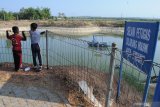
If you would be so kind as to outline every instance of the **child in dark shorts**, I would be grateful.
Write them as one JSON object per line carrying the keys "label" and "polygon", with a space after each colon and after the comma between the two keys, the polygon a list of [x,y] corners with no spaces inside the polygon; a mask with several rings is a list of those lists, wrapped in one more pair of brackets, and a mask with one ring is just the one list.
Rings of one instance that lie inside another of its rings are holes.
{"label": "child in dark shorts", "polygon": [[[31,42],[31,46],[33,61],[34,69],[37,71],[41,71],[42,69],[42,61],[40,49],[39,43],[40,41],[40,36],[46,32],[41,32],[37,30],[38,25],[36,23],[32,23],[30,26],[31,29],[29,33],[30,33]],[[39,63],[39,67],[36,61],[37,56],[38,56]]]}

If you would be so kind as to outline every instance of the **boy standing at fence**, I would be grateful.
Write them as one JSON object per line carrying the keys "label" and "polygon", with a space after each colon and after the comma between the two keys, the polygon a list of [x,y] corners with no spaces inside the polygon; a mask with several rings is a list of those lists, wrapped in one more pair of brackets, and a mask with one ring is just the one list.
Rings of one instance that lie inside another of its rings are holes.
{"label": "boy standing at fence", "polygon": [[14,61],[15,69],[15,71],[18,71],[22,66],[22,52],[21,45],[21,41],[26,41],[26,37],[24,31],[22,31],[22,37],[19,33],[19,28],[17,26],[13,26],[12,29],[12,30],[14,34],[9,36],[9,33],[7,29],[6,34],[7,39],[10,39],[12,42],[12,49]]}
{"label": "boy standing at fence", "polygon": [[[42,69],[42,60],[41,56],[39,43],[40,41],[40,36],[46,32],[41,32],[37,31],[37,29],[38,25],[36,23],[32,23],[30,26],[31,29],[29,33],[30,33],[31,42],[31,46],[33,61],[34,69],[37,71],[41,71]],[[40,66],[37,65],[36,58],[38,55],[39,65]]]}

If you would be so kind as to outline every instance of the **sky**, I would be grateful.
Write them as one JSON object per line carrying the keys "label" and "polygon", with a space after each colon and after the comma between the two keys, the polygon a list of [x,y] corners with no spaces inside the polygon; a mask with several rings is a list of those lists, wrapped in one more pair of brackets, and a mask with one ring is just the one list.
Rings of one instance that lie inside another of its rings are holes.
{"label": "sky", "polygon": [[63,12],[66,16],[88,16],[107,17],[133,17],[152,18],[160,18],[160,0],[1,0],[0,5],[0,10],[4,9],[5,10],[14,12],[18,12],[22,7],[26,8],[31,7],[35,7],[33,8],[40,7],[47,7],[51,9],[51,12],[53,16],[57,16],[59,12]]}

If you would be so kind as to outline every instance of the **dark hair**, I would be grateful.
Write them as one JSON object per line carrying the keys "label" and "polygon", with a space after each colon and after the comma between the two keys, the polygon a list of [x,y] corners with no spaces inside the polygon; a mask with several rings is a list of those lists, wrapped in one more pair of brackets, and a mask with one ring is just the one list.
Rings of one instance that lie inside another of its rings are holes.
{"label": "dark hair", "polygon": [[13,26],[12,29],[13,32],[15,33],[19,33],[19,28],[17,26]]}
{"label": "dark hair", "polygon": [[38,26],[37,23],[31,23],[31,25],[30,25],[32,30],[36,30]]}

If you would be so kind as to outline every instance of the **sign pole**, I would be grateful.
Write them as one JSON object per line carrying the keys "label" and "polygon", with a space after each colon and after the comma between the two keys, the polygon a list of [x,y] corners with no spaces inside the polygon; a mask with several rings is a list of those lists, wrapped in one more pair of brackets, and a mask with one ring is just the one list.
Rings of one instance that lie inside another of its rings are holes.
{"label": "sign pole", "polygon": [[[143,103],[142,107],[145,107],[148,93],[150,83],[151,77],[151,73],[152,69],[151,67],[148,73],[147,78],[147,79],[144,92],[143,97],[142,103]],[[155,46],[153,48],[154,54],[153,52],[153,57],[152,57],[154,60],[154,56],[156,48],[158,35],[159,27],[159,22],[157,22],[156,25],[156,31],[158,31],[154,34],[157,36],[155,40]],[[153,63],[153,59],[151,62],[148,63],[152,63],[150,65],[154,64]]]}
{"label": "sign pole", "polygon": [[[122,73],[123,63],[123,47],[125,43],[123,41],[123,44],[121,54],[121,60],[120,65],[119,78],[117,90],[116,102],[120,101],[119,100],[120,94],[120,89],[122,77]],[[125,20],[125,28],[126,30],[126,24],[127,22]],[[125,35],[125,31],[124,32],[124,37]]]}
{"label": "sign pole", "polygon": [[147,95],[148,95],[148,91],[150,83],[151,77],[151,72],[147,75],[147,79],[144,92],[143,97],[142,103],[143,103],[142,107],[145,107],[146,103]]}
{"label": "sign pole", "polygon": [[159,74],[156,87],[155,90],[155,91],[152,103],[152,107],[160,107],[160,71]]}
{"label": "sign pole", "polygon": [[122,77],[122,73],[123,63],[123,57],[121,56],[120,69],[119,74],[119,78],[117,90],[116,102],[120,101],[119,100],[120,94],[120,89]]}

